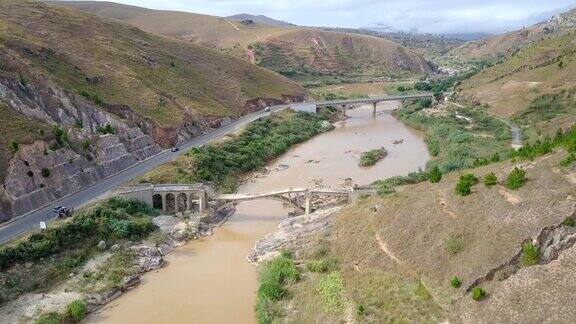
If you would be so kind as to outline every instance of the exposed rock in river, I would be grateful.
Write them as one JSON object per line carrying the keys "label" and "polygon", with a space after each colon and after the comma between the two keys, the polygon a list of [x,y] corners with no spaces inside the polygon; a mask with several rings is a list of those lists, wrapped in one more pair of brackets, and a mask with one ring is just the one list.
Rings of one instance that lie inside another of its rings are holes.
{"label": "exposed rock in river", "polygon": [[309,237],[329,230],[333,221],[333,217],[342,207],[334,207],[328,209],[320,210],[311,214],[292,217],[285,219],[280,223],[276,232],[269,234],[255,244],[253,251],[246,258],[252,263],[257,263],[271,259],[279,254],[281,250],[286,249],[292,250],[307,242]]}

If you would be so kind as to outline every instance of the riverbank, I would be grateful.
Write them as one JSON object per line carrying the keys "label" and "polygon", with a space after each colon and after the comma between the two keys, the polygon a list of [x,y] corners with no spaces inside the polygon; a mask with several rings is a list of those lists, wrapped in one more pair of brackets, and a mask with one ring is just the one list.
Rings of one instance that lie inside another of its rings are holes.
{"label": "riverbank", "polygon": [[[139,214],[140,209],[129,209],[126,215],[122,203],[118,204],[115,200],[110,200],[79,213],[70,220],[51,225],[49,230],[33,234],[19,242],[0,251],[0,265],[4,271],[0,276],[1,304],[6,304],[0,311],[2,322],[18,322],[20,318],[31,319],[45,313],[57,318],[72,298],[79,299],[86,305],[86,311],[91,312],[110,302],[140,283],[140,278],[143,273],[161,268],[165,264],[164,256],[191,239],[209,235],[214,224],[223,222],[220,216],[213,217],[209,215],[185,214],[174,220],[171,216],[159,216],[149,220],[156,212],[141,206],[145,213]],[[249,144],[276,148],[259,157],[266,160],[286,150],[288,146],[330,129],[331,125],[318,116],[302,113],[285,112],[273,118],[268,117],[256,122],[229,142],[219,143],[216,150],[195,151],[194,167],[190,171],[203,180],[199,159],[219,151],[230,153],[230,150],[242,150],[242,145]],[[79,241],[63,243],[61,239],[84,233],[75,228],[85,226],[86,218],[99,229],[94,233],[87,231],[80,241],[86,241],[84,246],[78,246]],[[250,170],[232,168],[223,176],[232,177]],[[20,255],[35,259],[19,260]],[[74,227],[73,234],[67,232],[69,227]],[[256,162],[253,167],[260,165]]]}
{"label": "riverbank", "polygon": [[[234,322],[255,323],[254,308],[257,288],[257,271],[246,259],[254,247],[255,242],[273,231],[291,210],[278,201],[265,200],[238,203],[236,211],[222,227],[215,229],[215,235],[188,244],[165,258],[170,265],[161,271],[149,273],[142,278],[143,283],[121,298],[116,300],[98,314],[88,317],[89,322],[105,322],[110,323],[184,321],[211,322]],[[336,128],[295,146],[266,166],[267,171],[258,172],[239,187],[238,193],[255,193],[292,187],[338,187],[349,183],[368,184],[380,178],[405,174],[424,166],[429,156],[420,135],[406,127],[389,114],[389,110],[396,108],[398,103],[385,103],[378,108],[384,110],[373,119],[371,106],[360,107],[348,112],[349,118],[334,124]],[[359,153],[375,147],[386,147],[390,155],[369,169],[358,167]],[[152,310],[143,313],[142,309]]]}

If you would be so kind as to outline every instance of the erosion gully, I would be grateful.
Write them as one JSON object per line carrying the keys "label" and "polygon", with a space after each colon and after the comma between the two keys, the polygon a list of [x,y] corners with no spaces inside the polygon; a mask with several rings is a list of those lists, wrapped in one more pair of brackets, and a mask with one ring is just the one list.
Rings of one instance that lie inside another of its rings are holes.
{"label": "erosion gully", "polygon": [[[290,210],[277,201],[262,200],[239,203],[235,212],[224,225],[216,229],[213,236],[191,242],[166,257],[168,266],[156,272],[143,275],[142,284],[96,313],[89,316],[88,323],[255,323],[254,306],[257,287],[257,269],[245,259],[258,239],[273,231]],[[256,175],[238,189],[243,193],[256,193],[293,187],[340,186],[344,179],[349,178],[357,184],[363,185],[392,176],[406,174],[424,166],[430,158],[420,133],[408,128],[391,116],[390,111],[398,106],[398,102],[386,102],[379,105],[377,116],[372,116],[372,106],[363,106],[347,112],[348,120],[335,123],[336,128],[292,148],[268,166],[271,171],[268,175]],[[358,166],[360,152],[383,147],[390,153],[387,157],[372,167],[362,168]],[[288,169],[273,170],[282,164],[288,165]]]}

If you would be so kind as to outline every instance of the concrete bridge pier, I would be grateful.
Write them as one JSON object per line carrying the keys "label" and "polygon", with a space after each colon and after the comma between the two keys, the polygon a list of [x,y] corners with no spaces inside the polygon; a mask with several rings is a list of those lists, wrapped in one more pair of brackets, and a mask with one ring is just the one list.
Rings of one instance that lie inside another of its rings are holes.
{"label": "concrete bridge pier", "polygon": [[167,211],[167,199],[166,194],[163,194],[161,195],[162,199],[162,210],[165,214]]}
{"label": "concrete bridge pier", "polygon": [[343,116],[346,116],[346,110],[347,106],[345,105],[341,105],[341,112]]}
{"label": "concrete bridge pier", "polygon": [[205,211],[207,207],[207,197],[205,192],[203,190],[200,194],[199,201],[199,212],[201,212],[201,213]]}
{"label": "concrete bridge pier", "polygon": [[373,117],[376,117],[376,114],[377,102],[373,102],[372,105],[373,103],[373,111],[372,113]]}
{"label": "concrete bridge pier", "polygon": [[306,215],[310,214],[311,210],[311,193],[307,192],[305,195],[305,213]]}

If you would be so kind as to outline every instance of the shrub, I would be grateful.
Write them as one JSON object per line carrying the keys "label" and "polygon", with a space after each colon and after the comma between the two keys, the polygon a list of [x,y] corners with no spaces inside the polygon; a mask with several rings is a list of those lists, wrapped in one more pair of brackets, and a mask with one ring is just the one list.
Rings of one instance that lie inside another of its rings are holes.
{"label": "shrub", "polygon": [[461,286],[461,282],[459,278],[457,276],[453,276],[450,281],[450,285],[454,288],[459,288]]}
{"label": "shrub", "polygon": [[576,154],[572,152],[567,155],[566,156],[562,161],[561,159],[560,165],[564,167],[568,167],[575,163],[576,161]]}
{"label": "shrub", "polygon": [[86,306],[84,302],[79,300],[74,300],[76,301],[73,301],[69,304],[68,305],[66,309],[66,317],[74,321],[75,322],[79,322],[86,317]]}
{"label": "shrub", "polygon": [[60,127],[56,125],[54,125],[52,131],[54,136],[55,136],[57,143],[61,146],[65,146],[65,145],[69,144],[69,139],[68,135],[65,130],[64,130]]}
{"label": "shrub", "polygon": [[516,190],[520,188],[525,184],[526,178],[526,172],[522,169],[515,167],[509,174],[506,181],[506,187],[511,190]]}
{"label": "shrub", "polygon": [[265,165],[267,161],[285,152],[290,146],[301,142],[325,130],[322,126],[323,119],[319,116],[307,113],[297,112],[288,118],[278,117],[269,117],[258,120],[248,126],[240,135],[229,141],[216,145],[208,145],[201,149],[194,149],[190,151],[189,155],[194,158],[195,165],[194,176],[199,179],[214,182],[219,185],[234,184],[234,179],[237,175],[257,169]]}
{"label": "shrub", "polygon": [[103,135],[110,134],[115,134],[116,132],[114,128],[110,124],[106,124],[103,126],[98,126],[96,130],[97,130],[97,132]]}
{"label": "shrub", "polygon": [[381,148],[380,149],[370,150],[372,151],[363,152],[361,156],[359,165],[362,167],[372,166],[387,155],[387,151],[385,149]]}
{"label": "shrub", "polygon": [[43,168],[42,167],[41,172],[42,177],[47,178],[50,176],[50,170],[47,168]]}
{"label": "shrub", "polygon": [[290,255],[286,253],[282,254],[265,264],[259,274],[259,284],[257,296],[257,302],[255,307],[256,313],[259,323],[270,323],[275,318],[279,317],[280,313],[280,307],[273,302],[283,299],[286,295],[285,283],[296,282],[299,278],[299,273]]}
{"label": "shrub", "polygon": [[474,287],[472,290],[471,296],[473,300],[478,301],[482,300],[486,295],[486,294],[485,290],[480,287]]}
{"label": "shrub", "polygon": [[312,260],[308,262],[307,262],[306,266],[308,270],[312,272],[323,273],[333,270],[337,267],[337,260],[333,258],[323,258],[319,260]]}
{"label": "shrub", "polygon": [[491,187],[497,184],[497,177],[494,172],[489,172],[491,173],[486,174],[483,179],[483,182],[486,187]]}
{"label": "shrub", "polygon": [[455,255],[461,252],[464,248],[464,241],[463,237],[459,236],[449,236],[444,243],[445,249],[449,254]]}
{"label": "shrub", "polygon": [[361,317],[363,317],[365,314],[365,310],[364,306],[360,304],[360,305],[357,306],[356,310],[356,314]]}
{"label": "shrub", "polygon": [[533,244],[529,242],[522,244],[522,251],[521,264],[523,267],[527,267],[535,265],[538,263],[540,256],[537,247]]}
{"label": "shrub", "polygon": [[9,149],[12,154],[14,154],[18,151],[19,147],[19,145],[15,140],[11,140],[8,145]]}
{"label": "shrub", "polygon": [[442,178],[442,173],[437,165],[430,170],[428,174],[428,178],[431,183],[438,183]]}
{"label": "shrub", "polygon": [[84,151],[88,151],[90,147],[91,144],[89,139],[84,139],[81,143],[82,148]]}
{"label": "shrub", "polygon": [[461,196],[468,196],[471,192],[471,187],[477,183],[478,182],[478,178],[476,178],[473,174],[469,173],[460,177],[455,189],[456,193]]}
{"label": "shrub", "polygon": [[576,222],[573,218],[569,217],[565,219],[564,219],[562,223],[563,225],[567,226],[572,227],[576,226]]}
{"label": "shrub", "polygon": [[342,313],[344,305],[344,286],[339,272],[335,271],[321,278],[317,286],[317,290],[321,297],[323,304],[324,311],[329,314],[337,315]]}
{"label": "shrub", "polygon": [[53,312],[49,312],[51,313],[47,313],[43,314],[38,318],[34,321],[34,324],[60,324],[62,321],[62,317],[59,313]]}
{"label": "shrub", "polygon": [[496,153],[491,157],[490,161],[495,163],[500,161],[500,157],[498,153]]}

